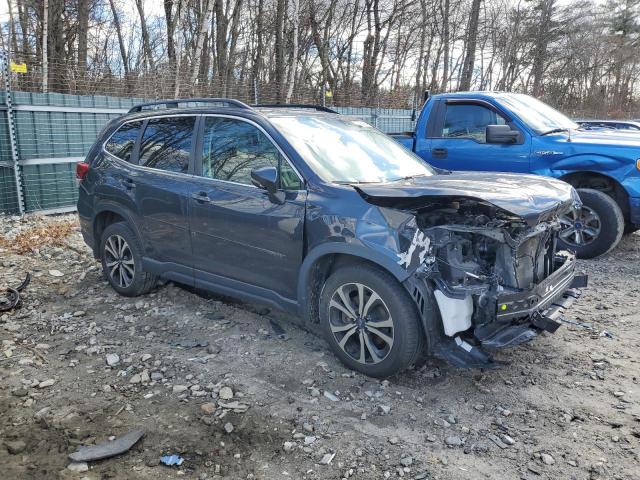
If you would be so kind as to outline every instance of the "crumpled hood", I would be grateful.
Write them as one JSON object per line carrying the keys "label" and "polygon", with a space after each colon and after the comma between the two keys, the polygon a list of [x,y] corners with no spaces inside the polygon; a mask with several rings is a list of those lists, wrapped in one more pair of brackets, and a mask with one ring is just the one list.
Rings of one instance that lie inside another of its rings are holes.
{"label": "crumpled hood", "polygon": [[394,198],[402,203],[406,200],[415,199],[439,198],[446,197],[453,199],[466,198],[484,201],[521,218],[531,225],[537,224],[550,214],[567,209],[579,200],[578,194],[571,185],[559,180],[535,175],[483,172],[451,172],[453,173],[419,177],[381,184],[355,184],[354,188],[370,203],[392,207]]}
{"label": "crumpled hood", "polygon": [[[630,147],[640,150],[640,132],[629,132],[610,130],[571,130],[570,142],[578,145],[582,144],[591,146],[592,145],[612,146],[623,147]],[[563,136],[569,141],[569,136],[564,132],[559,134]]]}

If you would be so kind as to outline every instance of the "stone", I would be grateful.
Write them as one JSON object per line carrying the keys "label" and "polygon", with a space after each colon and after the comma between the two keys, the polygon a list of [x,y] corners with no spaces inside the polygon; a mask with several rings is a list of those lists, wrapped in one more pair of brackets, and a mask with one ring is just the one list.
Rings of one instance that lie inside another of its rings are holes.
{"label": "stone", "polygon": [[305,446],[306,445],[310,445],[314,443],[317,439],[317,437],[313,436],[306,436],[304,439]]}
{"label": "stone", "polygon": [[226,386],[225,386],[220,389],[219,394],[219,398],[222,400],[228,400],[232,399],[234,395],[233,391],[230,387]]}
{"label": "stone", "polygon": [[309,389],[311,397],[319,397],[320,395],[320,390],[314,387],[313,387]]}
{"label": "stone", "polygon": [[285,452],[289,452],[293,450],[295,447],[296,446],[295,442],[285,441],[287,442],[284,442],[283,448]]}
{"label": "stone", "polygon": [[514,439],[510,436],[506,434],[502,434],[500,438],[502,441],[503,442],[508,445],[513,445],[516,443]]}
{"label": "stone", "polygon": [[142,382],[141,374],[136,374],[132,376],[129,382],[131,384],[138,384]]}
{"label": "stone", "polygon": [[447,446],[454,447],[462,446],[464,442],[463,441],[460,437],[452,435],[445,438],[445,443]]}
{"label": "stone", "polygon": [[26,447],[26,443],[20,440],[15,440],[17,441],[6,441],[5,444],[7,451],[11,454],[16,455],[22,453],[25,449]]}
{"label": "stone", "polygon": [[88,464],[85,462],[71,462],[67,467],[67,469],[71,471],[76,473],[87,472],[89,469]]}
{"label": "stone", "polygon": [[64,275],[64,273],[59,270],[53,269],[48,271],[49,274],[54,277],[63,277]]}
{"label": "stone", "polygon": [[383,415],[386,415],[390,413],[390,411],[391,407],[386,405],[378,405],[378,412]]}
{"label": "stone", "polygon": [[150,375],[151,380],[154,381],[158,381],[162,380],[164,376],[163,375],[161,372],[152,372]]}
{"label": "stone", "polygon": [[225,422],[224,429],[227,434],[233,433],[232,432],[234,431],[234,427],[232,423],[228,422],[226,424]]}
{"label": "stone", "polygon": [[399,438],[394,436],[389,438],[388,441],[390,444],[395,445],[399,443]]}
{"label": "stone", "polygon": [[331,463],[336,454],[334,453],[328,453],[324,455],[320,461],[320,464],[325,465],[327,465]]}
{"label": "stone", "polygon": [[201,405],[201,409],[205,414],[210,415],[214,413],[216,409],[216,407],[214,403],[209,402]]}
{"label": "stone", "polygon": [[116,353],[106,354],[106,361],[107,365],[112,367],[116,365],[120,362],[120,358]]}
{"label": "stone", "polygon": [[54,385],[55,384],[55,380],[53,379],[49,379],[44,381],[43,381],[38,384],[38,388],[46,388]]}
{"label": "stone", "polygon": [[545,453],[542,453],[541,455],[541,459],[543,463],[547,465],[551,465],[555,464],[555,460],[553,456],[549,454]]}
{"label": "stone", "polygon": [[405,467],[408,467],[412,465],[413,463],[413,458],[409,456],[407,457],[405,457],[400,460],[400,464]]}
{"label": "stone", "polygon": [[329,391],[325,390],[324,392],[324,396],[328,399],[333,402],[337,402],[341,400],[336,396],[336,395]]}
{"label": "stone", "polygon": [[176,394],[180,394],[188,390],[188,387],[183,385],[174,385],[172,389],[173,393]]}
{"label": "stone", "polygon": [[149,383],[150,381],[150,376],[148,370],[145,369],[140,375],[141,381],[143,383]]}
{"label": "stone", "polygon": [[143,354],[140,361],[145,362],[151,359],[152,357],[152,355],[150,354]]}

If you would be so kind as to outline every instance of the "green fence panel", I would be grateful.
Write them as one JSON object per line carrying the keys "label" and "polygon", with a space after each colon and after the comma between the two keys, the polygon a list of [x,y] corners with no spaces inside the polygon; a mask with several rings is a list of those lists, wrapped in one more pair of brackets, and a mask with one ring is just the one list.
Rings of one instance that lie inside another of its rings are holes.
{"label": "green fence panel", "polygon": [[0,213],[18,213],[18,196],[15,184],[15,174],[13,168],[14,167],[0,166]]}
{"label": "green fence panel", "polygon": [[25,204],[25,211],[29,212],[43,210],[57,209],[74,206],[78,197],[78,187],[75,178],[75,163],[54,163],[51,164],[25,165],[22,169],[22,180]]}

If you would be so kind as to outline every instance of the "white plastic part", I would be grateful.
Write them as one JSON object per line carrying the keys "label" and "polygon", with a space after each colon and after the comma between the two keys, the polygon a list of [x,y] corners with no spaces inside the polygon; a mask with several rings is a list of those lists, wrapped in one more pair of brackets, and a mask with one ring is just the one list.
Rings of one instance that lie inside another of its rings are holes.
{"label": "white plastic part", "polygon": [[434,292],[437,303],[439,307],[443,323],[445,334],[452,337],[457,333],[468,329],[471,325],[471,318],[473,311],[473,304],[471,296],[467,295],[464,299],[456,299],[450,298],[445,295],[439,290],[435,290]]}

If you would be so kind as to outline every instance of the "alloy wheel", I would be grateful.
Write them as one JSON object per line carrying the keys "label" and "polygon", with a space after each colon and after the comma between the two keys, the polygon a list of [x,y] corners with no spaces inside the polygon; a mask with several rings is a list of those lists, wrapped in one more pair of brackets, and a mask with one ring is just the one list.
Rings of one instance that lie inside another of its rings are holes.
{"label": "alloy wheel", "polygon": [[339,347],[348,355],[356,361],[363,364],[375,364],[385,359],[392,350],[394,339],[394,324],[390,311],[380,296],[372,288],[360,283],[347,283],[336,289],[331,298],[329,305],[329,319],[331,331]]}
{"label": "alloy wheel", "polygon": [[558,236],[567,244],[578,247],[590,244],[597,238],[601,230],[601,221],[599,216],[594,210],[584,204],[580,210],[574,210],[560,217],[560,221],[562,228]]}
{"label": "alloy wheel", "polygon": [[112,282],[122,288],[127,288],[132,284],[135,272],[135,264],[131,250],[125,239],[119,235],[112,235],[106,240],[104,249],[105,259],[105,264]]}

